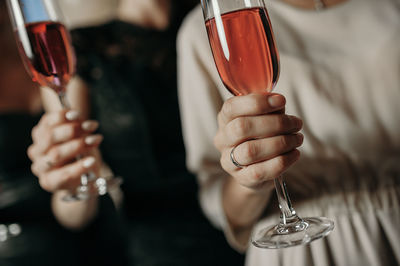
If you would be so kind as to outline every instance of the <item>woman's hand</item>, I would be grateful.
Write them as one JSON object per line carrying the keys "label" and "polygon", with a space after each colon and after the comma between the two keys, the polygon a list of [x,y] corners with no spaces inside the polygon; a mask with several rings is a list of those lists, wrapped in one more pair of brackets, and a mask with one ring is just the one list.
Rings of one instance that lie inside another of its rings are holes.
{"label": "woman's hand", "polygon": [[[72,110],[64,110],[44,114],[37,126],[33,127],[32,134],[33,143],[28,149],[28,155],[32,162],[32,172],[39,178],[39,182],[42,188],[50,192],[55,192],[59,190],[74,190],[80,183],[80,176],[90,171],[98,173],[100,166],[99,160],[95,155],[95,147],[96,149],[104,138],[98,134],[92,134],[98,127],[98,122],[89,120],[83,121],[79,119],[79,112]],[[81,159],[75,160],[78,155],[82,155]]]}
{"label": "woman's hand", "polygon": [[214,144],[221,153],[221,164],[224,170],[228,172],[239,184],[252,190],[262,190],[272,180],[281,174],[299,158],[299,152],[296,148],[302,144],[303,140],[303,135],[297,132],[302,128],[302,120],[294,116],[284,114],[285,99],[281,94],[252,94],[244,96],[233,97],[225,102],[218,116],[219,129],[214,139]]}

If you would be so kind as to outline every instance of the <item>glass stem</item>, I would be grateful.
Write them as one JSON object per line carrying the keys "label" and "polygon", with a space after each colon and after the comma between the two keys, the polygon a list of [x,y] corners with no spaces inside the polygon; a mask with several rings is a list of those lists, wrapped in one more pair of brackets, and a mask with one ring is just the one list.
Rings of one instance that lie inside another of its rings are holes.
{"label": "glass stem", "polygon": [[70,105],[66,96],[66,94],[64,90],[60,91],[62,92],[58,92],[58,96],[62,107],[62,109],[69,109],[70,107]]}
{"label": "glass stem", "polygon": [[300,220],[301,219],[297,216],[296,212],[292,206],[286,186],[285,182],[283,180],[282,176],[280,176],[274,179],[275,189],[277,194],[279,205],[281,212],[281,218],[280,216],[281,222],[280,220],[281,225],[286,225],[289,223]]}

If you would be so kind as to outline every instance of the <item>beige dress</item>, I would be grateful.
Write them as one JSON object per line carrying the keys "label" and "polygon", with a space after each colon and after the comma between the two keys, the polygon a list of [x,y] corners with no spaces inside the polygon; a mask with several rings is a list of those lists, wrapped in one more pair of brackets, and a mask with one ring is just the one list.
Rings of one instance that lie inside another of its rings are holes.
{"label": "beige dress", "polygon": [[[217,130],[216,116],[226,98],[231,97],[219,79],[210,50],[200,7],[195,9],[187,18],[181,29],[178,39],[179,73],[179,93],[189,168],[197,174],[200,185],[200,201],[204,211],[212,223],[224,231],[231,246],[247,253],[246,265],[285,265],[308,266],[312,265],[377,266],[400,265],[400,0],[352,0],[320,12],[308,11],[294,8],[278,0],[267,1],[281,60],[281,74],[275,91],[284,94],[287,99],[287,113],[297,115],[304,120],[305,141],[301,149],[301,159],[284,174],[296,210],[302,216],[324,216],[335,220],[335,229],[328,237],[303,246],[278,250],[268,250],[256,248],[249,244],[249,235],[230,231],[222,207],[220,190],[227,175],[219,165],[219,152],[213,147],[213,138]],[[270,225],[278,221],[278,207],[273,194],[264,216],[254,228]]]}

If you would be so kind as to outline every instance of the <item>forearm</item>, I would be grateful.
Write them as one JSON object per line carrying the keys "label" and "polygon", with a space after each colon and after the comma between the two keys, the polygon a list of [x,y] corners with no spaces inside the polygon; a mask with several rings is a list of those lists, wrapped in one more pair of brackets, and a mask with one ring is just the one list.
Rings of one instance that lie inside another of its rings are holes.
{"label": "forearm", "polygon": [[58,191],[53,194],[52,199],[52,209],[55,216],[59,223],[65,227],[72,230],[79,230],[83,228],[88,224],[96,217],[98,209],[98,197],[90,197],[89,199],[75,202],[66,202],[61,199],[69,192],[67,191]]}
{"label": "forearm", "polygon": [[224,211],[230,226],[234,231],[239,230],[245,230],[250,228],[261,216],[265,208],[269,201],[271,194],[273,191],[273,182],[264,185],[262,190],[257,191],[245,187],[236,182],[234,178],[230,177],[226,181],[224,185],[222,200]]}

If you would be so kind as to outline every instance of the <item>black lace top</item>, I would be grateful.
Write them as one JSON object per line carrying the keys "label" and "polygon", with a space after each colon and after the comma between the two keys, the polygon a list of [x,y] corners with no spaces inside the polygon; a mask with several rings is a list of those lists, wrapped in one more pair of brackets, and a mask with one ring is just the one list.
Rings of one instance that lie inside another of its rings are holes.
{"label": "black lace top", "polygon": [[[81,29],[73,33],[75,44],[78,56],[79,74],[89,84],[92,102],[92,114],[101,124],[100,132],[106,136],[101,147],[104,159],[116,174],[124,177],[124,189],[127,207],[134,209],[136,214],[140,208],[146,212],[157,209],[162,205],[194,202],[196,193],[195,178],[186,170],[184,146],[182,140],[177,93],[175,34],[176,29],[160,31],[139,28],[119,21],[114,21],[100,27]],[[188,195],[192,201],[181,202],[174,199]],[[148,203],[143,206],[143,199]]]}

